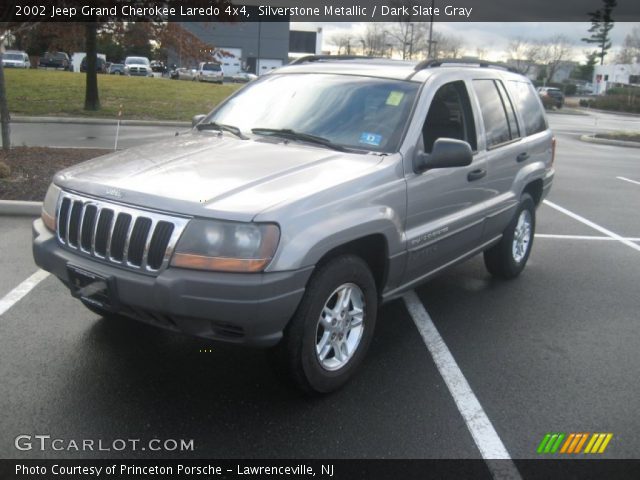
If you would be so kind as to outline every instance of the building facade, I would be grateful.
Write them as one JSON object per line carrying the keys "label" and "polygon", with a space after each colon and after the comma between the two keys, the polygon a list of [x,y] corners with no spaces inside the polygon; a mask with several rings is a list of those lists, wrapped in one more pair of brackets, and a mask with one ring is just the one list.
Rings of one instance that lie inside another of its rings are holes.
{"label": "building facade", "polygon": [[[245,22],[241,23],[203,22],[183,22],[181,26],[204,42],[214,47],[213,51],[203,52],[202,57],[199,61],[215,60],[221,63],[226,76],[231,76],[242,71],[258,74],[263,74],[288,62],[289,42],[289,22]],[[168,55],[168,63],[184,67],[193,67],[197,61],[182,58],[179,51],[171,51]]]}

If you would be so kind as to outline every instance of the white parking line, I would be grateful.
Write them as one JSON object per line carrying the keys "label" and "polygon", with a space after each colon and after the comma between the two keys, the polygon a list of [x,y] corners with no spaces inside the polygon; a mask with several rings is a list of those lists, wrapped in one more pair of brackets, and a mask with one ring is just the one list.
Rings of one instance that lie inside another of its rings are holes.
{"label": "white parking line", "polygon": [[640,252],[640,246],[625,238],[597,224],[554,203],[544,199],[544,204],[545,204],[590,227],[602,233],[611,238],[616,240],[637,251]]}
{"label": "white parking line", "polygon": [[31,291],[36,286],[50,274],[43,270],[40,269],[33,274],[17,286],[1,299],[0,300],[0,316],[8,310]]}
{"label": "white parking line", "polygon": [[[564,239],[575,240],[585,240],[608,241],[618,241],[618,239],[606,236],[600,236],[578,235],[570,235],[548,234],[535,234],[536,238]],[[640,237],[622,237],[626,240],[633,242],[640,242]]]}
{"label": "white parking line", "polygon": [[625,181],[638,185],[640,185],[640,182],[626,178],[626,177],[617,176],[616,178],[621,180]]}
{"label": "white parking line", "polygon": [[[483,458],[488,461],[487,465],[495,478],[507,478],[520,479],[519,473],[509,454],[456,362],[423,305],[414,291],[409,291],[403,298],[409,312],[453,398]],[[499,462],[493,462],[489,460],[502,460]]]}

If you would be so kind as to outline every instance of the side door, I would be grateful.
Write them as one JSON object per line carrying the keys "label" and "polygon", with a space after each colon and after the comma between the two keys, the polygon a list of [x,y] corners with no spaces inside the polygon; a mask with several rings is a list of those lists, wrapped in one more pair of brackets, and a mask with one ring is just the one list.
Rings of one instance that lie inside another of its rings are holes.
{"label": "side door", "polygon": [[518,173],[529,158],[521,133],[521,128],[512,102],[502,81],[496,77],[472,80],[477,107],[481,113],[483,127],[480,142],[485,145],[488,172],[486,180],[486,185],[490,193],[489,200],[485,206],[486,221],[482,237],[483,242],[490,241],[500,235],[513,216],[518,203],[517,195],[513,188]]}
{"label": "side door", "polygon": [[408,257],[404,280],[405,284],[416,282],[478,247],[482,235],[484,215],[481,204],[490,197],[486,187],[487,166],[485,158],[478,150],[476,131],[477,118],[472,107],[467,85],[464,81],[453,81],[429,90],[436,90],[431,99],[424,98],[429,104],[416,150],[429,154],[437,138],[451,138],[466,141],[474,153],[472,163],[466,167],[436,168],[419,173],[405,168],[407,187],[407,207],[406,230]]}

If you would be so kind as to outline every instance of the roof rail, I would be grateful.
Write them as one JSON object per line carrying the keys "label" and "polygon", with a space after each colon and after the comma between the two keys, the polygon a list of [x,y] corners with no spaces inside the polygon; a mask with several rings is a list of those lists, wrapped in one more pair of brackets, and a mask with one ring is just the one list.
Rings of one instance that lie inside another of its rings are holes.
{"label": "roof rail", "polygon": [[290,62],[289,65],[294,65],[298,64],[315,62],[325,60],[346,60],[363,59],[367,59],[371,60],[377,57],[366,56],[350,55],[308,55],[306,56],[300,57]]}
{"label": "roof rail", "polygon": [[458,65],[475,66],[482,68],[497,68],[516,73],[519,73],[514,68],[503,65],[480,61],[458,59],[452,58],[454,59],[439,59],[437,60],[433,59],[420,62],[413,69],[417,71],[429,68],[440,67],[446,64]]}

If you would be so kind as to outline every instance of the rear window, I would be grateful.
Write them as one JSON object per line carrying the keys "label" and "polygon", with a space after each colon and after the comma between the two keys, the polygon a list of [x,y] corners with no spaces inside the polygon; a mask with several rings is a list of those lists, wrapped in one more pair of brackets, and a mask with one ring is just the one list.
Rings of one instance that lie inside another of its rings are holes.
{"label": "rear window", "polygon": [[206,71],[220,71],[221,69],[220,65],[218,64],[204,64],[203,66],[203,70]]}
{"label": "rear window", "polygon": [[548,127],[541,102],[539,97],[530,83],[517,81],[508,81],[508,87],[517,109],[520,113],[524,123],[525,135],[532,135],[539,132],[545,131]]}

